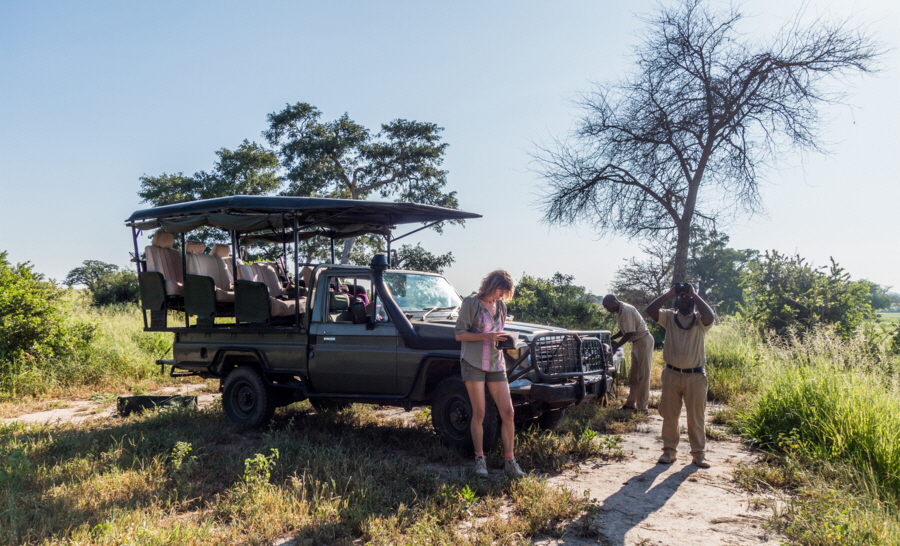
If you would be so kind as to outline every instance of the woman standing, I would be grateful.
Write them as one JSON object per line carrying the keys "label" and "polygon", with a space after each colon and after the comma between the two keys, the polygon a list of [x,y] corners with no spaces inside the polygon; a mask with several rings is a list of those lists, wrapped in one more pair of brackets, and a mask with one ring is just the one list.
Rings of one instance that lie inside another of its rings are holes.
{"label": "woman standing", "polygon": [[461,357],[461,370],[472,407],[472,415],[470,427],[475,453],[475,473],[481,476],[488,476],[483,444],[483,423],[486,411],[485,383],[497,407],[502,421],[501,432],[505,461],[504,470],[506,474],[516,477],[524,476],[514,457],[514,411],[509,389],[503,357],[497,346],[498,341],[512,336],[503,332],[506,314],[505,302],[513,298],[514,284],[507,271],[498,270],[486,275],[477,294],[463,299],[455,329],[455,340],[462,342]]}

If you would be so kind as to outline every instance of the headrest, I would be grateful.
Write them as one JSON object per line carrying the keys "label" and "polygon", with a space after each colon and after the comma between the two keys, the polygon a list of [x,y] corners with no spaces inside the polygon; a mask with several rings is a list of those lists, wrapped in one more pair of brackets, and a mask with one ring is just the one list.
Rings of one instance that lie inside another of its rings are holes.
{"label": "headrest", "polygon": [[151,245],[155,247],[166,248],[172,248],[174,243],[174,238],[173,234],[168,232],[162,231],[157,231],[153,236],[151,241]]}
{"label": "headrest", "polygon": [[240,280],[257,281],[258,277],[255,268],[249,265],[238,265],[238,277]]}
{"label": "headrest", "polygon": [[215,256],[222,257],[230,257],[230,246],[223,244],[214,244],[212,248],[211,254]]}
{"label": "headrest", "polygon": [[194,241],[186,241],[186,252],[190,254],[203,254],[205,250],[205,246],[203,243]]}
{"label": "headrest", "polygon": [[356,285],[352,287],[352,293],[357,296],[362,295],[366,295],[366,291],[364,287],[360,285]]}
{"label": "headrest", "polygon": [[344,293],[339,293],[335,292],[330,294],[331,304],[330,302],[330,307],[332,311],[342,311],[350,309],[350,300],[348,295]]}

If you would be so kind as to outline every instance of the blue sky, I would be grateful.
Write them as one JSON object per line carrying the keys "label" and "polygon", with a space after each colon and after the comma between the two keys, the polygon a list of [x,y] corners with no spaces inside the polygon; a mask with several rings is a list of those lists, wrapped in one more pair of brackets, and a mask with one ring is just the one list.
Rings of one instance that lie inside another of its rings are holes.
{"label": "blue sky", "polygon": [[[396,117],[433,122],[444,128],[449,189],[458,191],[461,208],[483,214],[485,218],[435,234],[412,236],[434,252],[452,251],[458,262],[446,274],[463,294],[473,289],[485,273],[497,267],[547,278],[559,270],[597,294],[605,293],[616,268],[639,253],[638,242],[618,237],[599,238],[589,227],[557,228],[540,223],[540,181],[529,169],[534,143],[566,133],[580,112],[570,103],[594,81],[612,81],[627,73],[641,24],[635,15],[653,10],[653,2],[270,2],[52,2],[3,0],[0,4],[0,246],[14,262],[30,261],[40,271],[57,280],[89,258],[127,266],[131,241],[123,220],[142,205],[137,194],[140,175],[210,170],[219,148],[235,149],[244,139],[261,142],[267,114],[301,100],[317,106],[328,120],[344,114],[372,129]],[[900,9],[890,1],[848,2],[811,1],[808,13],[857,17],[890,49],[877,76],[847,79],[852,88],[849,104],[823,110],[829,155],[786,156],[784,168],[766,174],[763,195],[768,214],[726,226],[733,247],[796,252],[821,266],[832,256],[854,276],[900,289]],[[743,4],[748,35],[770,33],[797,9],[793,2],[749,0]]]}

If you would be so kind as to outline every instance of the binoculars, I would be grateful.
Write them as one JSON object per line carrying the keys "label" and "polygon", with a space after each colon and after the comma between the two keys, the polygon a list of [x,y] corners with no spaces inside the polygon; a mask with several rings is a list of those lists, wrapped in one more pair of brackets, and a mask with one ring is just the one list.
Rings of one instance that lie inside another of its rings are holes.
{"label": "binoculars", "polygon": [[688,283],[675,283],[673,287],[676,294],[686,294],[694,288]]}

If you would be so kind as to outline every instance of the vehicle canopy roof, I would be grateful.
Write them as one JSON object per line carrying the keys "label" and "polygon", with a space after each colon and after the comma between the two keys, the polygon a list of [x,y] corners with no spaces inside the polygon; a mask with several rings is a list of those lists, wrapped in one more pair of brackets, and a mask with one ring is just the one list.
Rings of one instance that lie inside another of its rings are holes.
{"label": "vehicle canopy roof", "polygon": [[278,230],[292,230],[296,218],[298,230],[308,232],[309,236],[322,235],[338,238],[352,237],[368,233],[388,235],[398,224],[425,223],[481,218],[480,214],[424,204],[283,196],[231,196],[168,205],[135,211],[126,221],[126,225],[142,230],[161,228],[172,233],[181,233],[207,226],[244,233]]}

